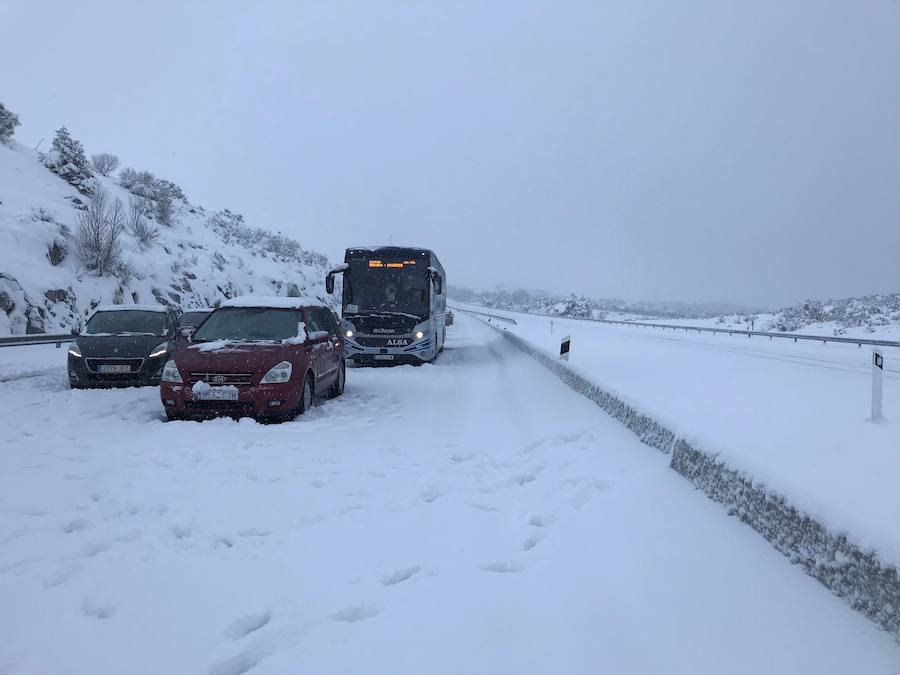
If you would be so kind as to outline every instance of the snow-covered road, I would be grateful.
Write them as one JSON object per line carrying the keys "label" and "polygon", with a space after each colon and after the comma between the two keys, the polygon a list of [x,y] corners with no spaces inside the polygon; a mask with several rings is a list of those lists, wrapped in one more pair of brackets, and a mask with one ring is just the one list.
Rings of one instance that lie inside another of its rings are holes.
{"label": "snow-covered road", "polygon": [[[900,673],[900,647],[669,469],[667,461],[488,328],[462,316],[448,335],[448,348],[434,366],[349,371],[347,394],[284,426],[243,422],[165,423],[156,390],[68,391],[61,350],[46,350],[48,362],[27,365],[28,377],[0,381],[0,675],[198,674],[504,673]],[[11,357],[0,350],[0,373]]]}

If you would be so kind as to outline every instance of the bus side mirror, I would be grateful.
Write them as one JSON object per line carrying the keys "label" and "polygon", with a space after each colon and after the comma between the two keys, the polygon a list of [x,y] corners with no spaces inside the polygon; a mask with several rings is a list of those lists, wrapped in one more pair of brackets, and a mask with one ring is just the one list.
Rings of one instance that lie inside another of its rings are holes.
{"label": "bus side mirror", "polygon": [[333,294],[334,290],[334,276],[333,272],[327,275],[325,281],[325,289],[328,294]]}

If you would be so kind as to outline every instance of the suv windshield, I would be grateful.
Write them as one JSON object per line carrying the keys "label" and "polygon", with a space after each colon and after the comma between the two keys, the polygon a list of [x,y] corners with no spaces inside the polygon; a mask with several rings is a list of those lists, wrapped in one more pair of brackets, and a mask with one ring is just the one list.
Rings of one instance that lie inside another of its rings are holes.
{"label": "suv windshield", "polygon": [[346,309],[345,314],[372,312],[395,312],[413,315],[417,317],[424,316],[428,311],[429,281],[420,270],[412,269],[396,269],[384,268],[372,269],[365,263],[352,262],[350,273],[345,275],[344,283],[345,287]]}
{"label": "suv windshield", "polygon": [[252,342],[259,341],[279,341],[297,337],[300,319],[298,310],[290,309],[256,308],[223,308],[215,311],[208,317],[193,336],[194,341],[226,340]]}
{"label": "suv windshield", "polygon": [[162,336],[167,334],[166,321],[166,314],[162,312],[133,310],[119,310],[117,311],[102,311],[95,313],[87,323],[84,334],[89,335],[157,335]]}

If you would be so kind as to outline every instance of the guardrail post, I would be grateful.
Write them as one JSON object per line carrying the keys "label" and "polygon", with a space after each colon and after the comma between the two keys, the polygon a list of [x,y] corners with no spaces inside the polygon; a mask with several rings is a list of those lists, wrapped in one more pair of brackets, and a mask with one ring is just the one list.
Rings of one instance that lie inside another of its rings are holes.
{"label": "guardrail post", "polygon": [[884,361],[883,356],[880,350],[876,348],[873,350],[872,373],[872,398],[871,421],[876,422],[883,420],[882,402],[883,394],[883,377]]}

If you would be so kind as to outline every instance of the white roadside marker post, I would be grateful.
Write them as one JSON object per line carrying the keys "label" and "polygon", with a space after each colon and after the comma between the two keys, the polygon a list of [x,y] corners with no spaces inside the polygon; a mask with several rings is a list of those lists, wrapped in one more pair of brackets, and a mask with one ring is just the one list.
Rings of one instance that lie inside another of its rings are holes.
{"label": "white roadside marker post", "polygon": [[883,420],[882,402],[883,398],[883,375],[884,361],[883,356],[880,350],[876,348],[873,351],[872,374],[872,396],[871,421],[876,422]]}
{"label": "white roadside marker post", "polygon": [[571,340],[570,336],[565,336],[567,337],[562,338],[560,349],[560,360],[568,361],[569,359],[570,346]]}

